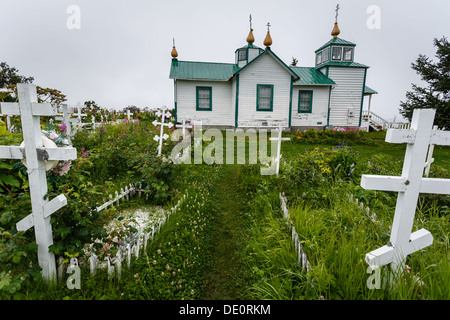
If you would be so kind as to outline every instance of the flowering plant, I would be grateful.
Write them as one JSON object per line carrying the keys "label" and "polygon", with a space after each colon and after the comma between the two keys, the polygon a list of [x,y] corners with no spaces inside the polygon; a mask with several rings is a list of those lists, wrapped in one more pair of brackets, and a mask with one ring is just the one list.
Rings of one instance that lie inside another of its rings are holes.
{"label": "flowering plant", "polygon": [[[53,129],[49,130],[42,130],[43,135],[44,135],[49,139],[54,142],[57,146],[63,148],[67,147],[71,147],[69,139],[64,135],[66,134],[62,133],[59,134]],[[59,161],[55,168],[53,168],[50,172],[50,174],[57,174],[61,176],[62,176],[67,173],[70,169],[71,164],[71,160],[66,160],[68,161]],[[65,126],[64,124],[64,129],[62,128],[61,128],[63,132],[64,132]]]}

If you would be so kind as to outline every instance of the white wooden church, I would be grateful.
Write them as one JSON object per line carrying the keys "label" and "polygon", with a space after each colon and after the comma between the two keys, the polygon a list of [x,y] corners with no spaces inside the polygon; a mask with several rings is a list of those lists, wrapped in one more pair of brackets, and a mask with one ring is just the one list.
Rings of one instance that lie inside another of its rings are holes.
{"label": "white wooden church", "polygon": [[174,108],[176,121],[201,121],[203,126],[224,128],[239,127],[256,127],[273,126],[280,122],[292,129],[308,127],[323,128],[328,126],[351,127],[361,126],[363,101],[364,96],[378,93],[366,85],[367,65],[355,62],[355,43],[339,38],[340,31],[336,21],[329,41],[315,51],[316,58],[314,67],[305,67],[289,66],[278,57],[271,49],[272,42],[269,25],[264,43],[265,49],[256,46],[250,19],[250,29],[245,46],[236,49],[234,63],[225,63],[180,61],[174,44],[171,54],[172,58],[170,74],[169,78],[174,80]]}

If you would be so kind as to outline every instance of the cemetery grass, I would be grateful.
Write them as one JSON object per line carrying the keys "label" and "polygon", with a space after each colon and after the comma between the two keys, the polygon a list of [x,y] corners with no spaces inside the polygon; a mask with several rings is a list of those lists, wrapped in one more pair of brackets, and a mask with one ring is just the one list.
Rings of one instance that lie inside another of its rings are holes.
{"label": "cemetery grass", "polygon": [[[411,273],[403,278],[406,284],[393,291],[387,289],[369,290],[366,283],[369,276],[366,272],[365,254],[385,244],[389,238],[388,228],[392,221],[396,198],[392,194],[365,190],[359,187],[360,173],[367,173],[367,161],[372,161],[371,170],[378,170],[378,174],[392,173],[399,174],[405,146],[385,143],[380,133],[376,133],[374,144],[348,147],[342,147],[343,153],[349,160],[358,159],[358,165],[350,178],[332,178],[314,173],[314,181],[294,181],[292,174],[299,173],[282,164],[280,176],[261,176],[259,172],[260,165],[180,165],[175,172],[178,178],[165,181],[164,185],[189,196],[181,207],[163,226],[159,235],[150,243],[140,259],[132,262],[131,268],[124,267],[121,278],[109,280],[104,270],[91,277],[87,268],[82,268],[81,290],[68,290],[65,281],[49,288],[43,281],[35,281],[13,294],[0,293],[1,299],[122,299],[126,300],[141,299],[450,299],[449,233],[448,210],[443,213],[432,199],[421,198],[414,228],[427,228],[435,238],[433,246],[414,254],[407,263],[411,268]],[[312,266],[311,272],[307,273],[299,267],[291,239],[290,229],[281,212],[279,195],[282,191],[287,193],[290,214]],[[282,147],[283,160],[289,164],[303,154],[312,154],[312,150],[332,149],[346,141],[337,141],[332,145],[317,145],[283,142]],[[435,160],[431,175],[448,178],[449,148],[435,148]],[[377,213],[378,224],[371,221],[354,202],[348,200],[349,192]],[[122,209],[149,205],[143,200],[137,199],[121,205]],[[119,165],[127,163],[137,167],[132,160],[136,155],[123,146],[127,153],[123,153],[124,159]],[[97,154],[110,152],[104,140],[102,147],[91,146]],[[149,160],[145,163],[152,174],[160,168],[151,168]],[[96,161],[93,165],[101,170],[102,165]],[[417,277],[425,284],[417,286]],[[169,208],[175,203],[169,201],[165,206]],[[105,158],[103,162],[117,160]],[[100,175],[100,171],[91,173]]]}

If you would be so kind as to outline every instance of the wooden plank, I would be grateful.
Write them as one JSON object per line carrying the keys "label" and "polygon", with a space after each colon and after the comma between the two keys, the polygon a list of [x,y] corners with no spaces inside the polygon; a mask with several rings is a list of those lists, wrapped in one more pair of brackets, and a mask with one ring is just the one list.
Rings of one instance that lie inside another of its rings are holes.
{"label": "wooden plank", "polygon": [[362,175],[360,185],[363,189],[372,190],[391,191],[404,192],[407,188],[407,184],[408,184],[407,180],[401,177],[391,176],[364,175]]}

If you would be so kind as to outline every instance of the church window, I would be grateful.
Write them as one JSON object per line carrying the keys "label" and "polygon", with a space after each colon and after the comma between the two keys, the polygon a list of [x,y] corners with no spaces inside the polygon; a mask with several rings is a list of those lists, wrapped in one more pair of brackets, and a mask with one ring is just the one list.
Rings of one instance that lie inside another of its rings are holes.
{"label": "church window", "polygon": [[212,87],[196,87],[196,110],[199,111],[211,111],[212,109]]}
{"label": "church window", "polygon": [[343,49],[343,60],[346,61],[350,61],[354,60],[352,58],[353,52],[353,48],[347,48],[347,47]]}
{"label": "church window", "polygon": [[342,60],[342,47],[333,47],[332,50],[332,60]]}
{"label": "church window", "polygon": [[312,111],[312,103],[313,91],[309,90],[299,90],[299,97],[298,102],[299,100],[298,108],[298,112],[301,113],[311,113]]}
{"label": "church window", "polygon": [[257,111],[273,111],[273,85],[258,84],[257,87]]}

